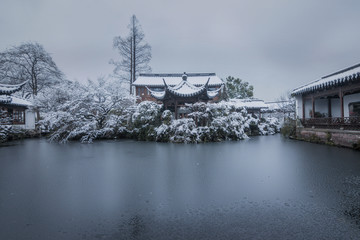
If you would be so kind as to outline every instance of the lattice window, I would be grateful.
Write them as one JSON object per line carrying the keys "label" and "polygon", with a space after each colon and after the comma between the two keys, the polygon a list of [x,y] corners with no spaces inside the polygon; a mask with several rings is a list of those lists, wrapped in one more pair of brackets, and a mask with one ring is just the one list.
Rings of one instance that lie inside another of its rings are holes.
{"label": "lattice window", "polygon": [[25,124],[25,112],[24,110],[14,109],[12,114],[13,124]]}
{"label": "lattice window", "polygon": [[349,116],[351,117],[356,116],[360,116],[360,102],[352,102],[354,103],[350,103],[349,106]]}

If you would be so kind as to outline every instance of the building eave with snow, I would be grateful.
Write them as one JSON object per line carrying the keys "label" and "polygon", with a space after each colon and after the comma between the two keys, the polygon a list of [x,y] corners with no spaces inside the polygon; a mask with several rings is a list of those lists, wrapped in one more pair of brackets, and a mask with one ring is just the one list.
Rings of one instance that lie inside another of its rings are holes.
{"label": "building eave with snow", "polygon": [[1,113],[0,118],[0,124],[8,125],[12,125],[17,128],[25,129],[30,130],[35,130],[35,113],[33,108],[33,104],[27,100],[12,96],[10,95],[16,92],[21,90],[21,88],[28,82],[24,82],[24,83],[16,85],[0,84],[0,109]]}
{"label": "building eave with snow", "polygon": [[360,64],[352,66],[328,75],[293,90],[292,93],[296,100],[296,115],[302,122],[305,127],[326,128],[336,128],[356,130],[360,130]]}

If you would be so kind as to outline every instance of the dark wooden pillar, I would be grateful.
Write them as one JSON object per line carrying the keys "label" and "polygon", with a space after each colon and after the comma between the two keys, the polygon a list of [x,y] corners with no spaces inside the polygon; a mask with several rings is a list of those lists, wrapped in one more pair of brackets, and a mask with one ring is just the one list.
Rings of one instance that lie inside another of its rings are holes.
{"label": "dark wooden pillar", "polygon": [[175,102],[175,119],[178,119],[178,107],[177,104],[178,106],[177,102],[178,103],[176,99]]}
{"label": "dark wooden pillar", "polygon": [[340,87],[339,93],[340,103],[341,117],[342,118],[344,118],[344,107],[343,96],[343,92],[341,88]]}
{"label": "dark wooden pillar", "polygon": [[328,98],[328,117],[332,117],[331,106],[331,98]]}
{"label": "dark wooden pillar", "polygon": [[315,116],[315,100],[313,95],[312,98],[312,114],[311,118],[314,118]]}
{"label": "dark wooden pillar", "polygon": [[305,99],[302,95],[302,112],[303,118],[302,116],[304,122],[305,118]]}

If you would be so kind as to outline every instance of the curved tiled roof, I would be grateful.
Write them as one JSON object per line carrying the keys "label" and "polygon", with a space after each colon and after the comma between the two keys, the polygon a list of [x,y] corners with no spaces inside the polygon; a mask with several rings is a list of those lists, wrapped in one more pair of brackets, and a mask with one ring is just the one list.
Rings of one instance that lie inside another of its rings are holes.
{"label": "curved tiled roof", "polygon": [[21,90],[21,88],[28,82],[26,81],[20,84],[14,85],[4,84],[0,84],[0,95],[8,95],[16,92],[17,91]]}
{"label": "curved tiled roof", "polygon": [[[167,85],[173,87],[181,83],[183,74],[182,73],[168,74],[164,74],[140,74],[139,76],[133,84],[135,86],[161,87],[165,87],[164,86],[163,78],[166,78]],[[220,86],[224,84],[222,80],[214,73],[186,73],[187,77],[187,81],[195,86],[199,87],[205,84],[210,77],[208,86],[214,87],[216,86]]]}
{"label": "curved tiled roof", "polygon": [[352,81],[360,79],[360,64],[358,64],[353,66],[339,71],[323,77],[322,78],[295,89],[292,91],[292,95],[299,95],[314,91],[326,89],[330,88],[334,86],[342,85]]}
{"label": "curved tiled roof", "polygon": [[185,75],[181,75],[182,79],[180,83],[173,87],[169,86],[169,85],[165,79],[163,79],[163,86],[166,86],[165,87],[164,91],[159,92],[155,91],[152,90],[147,87],[151,95],[155,98],[159,100],[163,100],[166,96],[170,96],[171,95],[181,97],[192,97],[201,95],[205,93],[206,91],[206,96],[210,99],[211,99],[217,96],[220,91],[221,90],[209,91],[208,90],[208,86],[210,81],[210,77],[209,76],[206,82],[206,83],[199,87],[196,86],[188,81],[188,75],[183,74]]}

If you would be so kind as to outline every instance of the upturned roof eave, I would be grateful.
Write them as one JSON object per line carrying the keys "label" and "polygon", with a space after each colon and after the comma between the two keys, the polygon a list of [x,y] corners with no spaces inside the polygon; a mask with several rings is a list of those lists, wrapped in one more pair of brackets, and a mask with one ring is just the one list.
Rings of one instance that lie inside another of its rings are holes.
{"label": "upturned roof eave", "polygon": [[26,81],[20,84],[13,85],[7,84],[0,84],[0,95],[9,95],[18,91],[22,89],[21,88],[29,81]]}
{"label": "upturned roof eave", "polygon": [[[165,85],[163,84],[138,84],[134,82],[132,85],[134,86],[149,87],[165,87]],[[222,86],[225,84],[223,83],[217,83],[213,84],[209,83],[208,86],[211,87],[217,87]],[[193,84],[194,86],[199,87],[203,86],[205,84]],[[177,86],[177,84],[168,84],[168,86],[173,87]]]}

